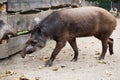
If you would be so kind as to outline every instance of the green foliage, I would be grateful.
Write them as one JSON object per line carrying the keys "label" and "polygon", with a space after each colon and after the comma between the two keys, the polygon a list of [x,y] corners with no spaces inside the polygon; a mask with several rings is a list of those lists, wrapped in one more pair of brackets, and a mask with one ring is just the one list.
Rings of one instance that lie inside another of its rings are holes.
{"label": "green foliage", "polygon": [[116,2],[120,1],[120,0],[113,0],[111,1]]}
{"label": "green foliage", "polygon": [[112,0],[87,0],[85,1],[94,2],[107,2]]}
{"label": "green foliage", "polygon": [[109,11],[111,8],[111,1],[113,0],[85,0],[91,2],[95,2],[99,5],[98,6],[103,8]]}
{"label": "green foliage", "polygon": [[96,0],[87,0],[85,1],[92,2],[98,1]]}
{"label": "green foliage", "polygon": [[85,1],[94,2],[106,2],[111,1],[115,2],[120,1],[120,0],[87,0]]}

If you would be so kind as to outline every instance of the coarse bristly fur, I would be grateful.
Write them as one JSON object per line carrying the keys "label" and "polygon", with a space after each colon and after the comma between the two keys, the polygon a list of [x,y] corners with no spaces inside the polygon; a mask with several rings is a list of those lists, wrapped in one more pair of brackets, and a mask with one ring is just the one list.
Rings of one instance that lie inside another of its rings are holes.
{"label": "coarse bristly fur", "polygon": [[[24,58],[25,57],[24,55],[28,52],[32,50],[32,51],[36,51],[32,49],[36,49],[34,48],[39,47],[43,48],[44,47],[46,42],[48,38],[52,39],[56,41],[56,46],[52,53],[51,57],[50,58],[46,64],[45,66],[51,66],[55,58],[61,49],[65,46],[67,41],[69,42],[74,51],[74,56],[72,60],[72,61],[76,61],[78,57],[78,50],[76,42],[76,38],[79,37],[84,37],[93,36],[101,40],[102,46],[102,51],[100,56],[99,59],[104,59],[107,49],[107,45],[109,45],[109,51],[112,56],[113,52],[113,40],[110,36],[115,28],[116,26],[116,18],[110,13],[108,11],[98,7],[83,7],[81,8],[65,9],[57,11],[54,12],[49,15],[38,24],[36,25],[31,34],[31,36],[29,40],[28,39],[29,44],[26,44],[25,48],[24,49],[22,54]],[[30,53],[32,53],[31,51]]]}

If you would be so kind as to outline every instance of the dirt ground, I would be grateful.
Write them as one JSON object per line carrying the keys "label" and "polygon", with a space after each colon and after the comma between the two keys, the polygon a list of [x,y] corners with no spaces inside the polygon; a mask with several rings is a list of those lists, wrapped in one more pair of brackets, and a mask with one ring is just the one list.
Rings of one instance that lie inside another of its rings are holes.
{"label": "dirt ground", "polygon": [[[100,61],[96,59],[101,51],[101,42],[97,39],[93,37],[79,38],[77,39],[77,43],[79,50],[79,57],[77,62],[70,62],[73,56],[73,51],[71,47],[67,42],[67,44],[58,55],[54,62],[52,67],[44,67],[45,62],[46,58],[49,58],[55,46],[55,42],[53,41],[48,41],[46,47],[33,53],[34,54],[27,55],[25,59],[22,59],[19,53],[9,58],[2,60],[0,60],[0,80],[19,80],[20,77],[23,77],[23,75],[31,80],[120,80],[120,19],[117,19],[117,27],[115,31],[113,33],[111,37],[114,38],[114,55],[110,56],[108,50],[104,60],[102,61]],[[22,80],[26,80],[28,79],[24,79]]]}

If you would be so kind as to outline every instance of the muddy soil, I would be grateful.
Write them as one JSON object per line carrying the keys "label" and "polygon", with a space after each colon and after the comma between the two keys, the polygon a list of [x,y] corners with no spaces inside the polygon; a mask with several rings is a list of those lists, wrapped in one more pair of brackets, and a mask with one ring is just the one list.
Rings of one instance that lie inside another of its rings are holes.
{"label": "muddy soil", "polygon": [[44,67],[45,62],[47,58],[49,58],[55,46],[55,42],[53,41],[48,41],[46,47],[41,50],[37,50],[37,51],[31,54],[26,56],[23,60],[23,58],[21,58],[20,54],[17,54],[13,56],[3,60],[0,60],[0,80],[19,80],[19,78],[24,76],[30,80],[120,80],[120,19],[117,19],[117,27],[115,31],[113,33],[111,37],[114,38],[114,55],[110,56],[109,52],[107,50],[107,53],[105,57],[105,60],[100,61],[96,58],[101,54],[99,54],[101,51],[101,41],[93,37],[79,38],[77,38],[77,43],[79,51],[79,57],[77,62],[70,62],[70,61],[73,57],[73,51],[71,47],[67,42],[67,44],[61,51],[58,55],[54,62],[52,67]]}

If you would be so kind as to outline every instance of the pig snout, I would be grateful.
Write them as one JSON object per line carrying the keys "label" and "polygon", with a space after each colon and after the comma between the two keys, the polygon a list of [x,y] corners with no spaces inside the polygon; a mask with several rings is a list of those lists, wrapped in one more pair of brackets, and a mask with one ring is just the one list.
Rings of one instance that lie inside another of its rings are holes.
{"label": "pig snout", "polygon": [[36,50],[36,48],[30,45],[26,47],[25,47],[21,53],[21,57],[24,58],[25,58],[26,54],[30,54]]}
{"label": "pig snout", "polygon": [[31,46],[26,47],[25,51],[27,55],[28,54],[29,54],[35,51],[35,48],[34,47],[30,45]]}

